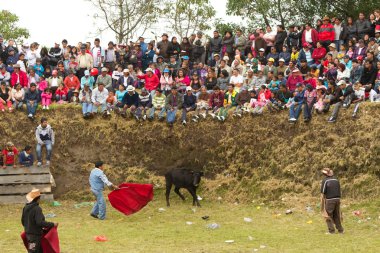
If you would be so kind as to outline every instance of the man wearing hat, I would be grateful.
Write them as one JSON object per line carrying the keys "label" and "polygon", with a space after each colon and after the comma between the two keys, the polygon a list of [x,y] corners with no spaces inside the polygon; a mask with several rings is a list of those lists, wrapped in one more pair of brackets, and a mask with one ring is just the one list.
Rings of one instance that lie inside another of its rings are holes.
{"label": "man wearing hat", "polygon": [[101,75],[98,76],[96,80],[95,86],[96,86],[100,83],[103,83],[105,87],[107,90],[111,90],[112,88],[112,78],[108,73],[108,69],[105,67],[104,66],[101,70]]}
{"label": "man wearing hat", "polygon": [[129,69],[124,69],[123,71],[123,75],[119,78],[118,83],[118,85],[123,85],[126,89],[129,86],[133,86],[134,82],[134,80],[132,76],[131,77]]}
{"label": "man wearing hat", "polygon": [[323,23],[320,28],[318,36],[319,38],[319,40],[323,46],[327,49],[327,48],[335,39],[335,31],[334,27],[330,22],[330,21],[329,17],[325,16],[323,19]]}
{"label": "man wearing hat", "polygon": [[322,201],[321,208],[322,214],[326,221],[328,228],[328,233],[332,234],[335,233],[335,227],[339,233],[343,233],[344,230],[341,224],[341,220],[340,201],[341,195],[340,184],[338,180],[334,175],[333,170],[326,168],[321,171],[326,177],[322,180],[321,187]]}
{"label": "man wearing hat", "polygon": [[148,111],[152,106],[152,98],[151,96],[145,88],[143,88],[141,89],[141,93],[139,96],[138,103],[138,107],[136,113],[136,119],[139,120],[142,118],[145,121],[147,119]]}
{"label": "man wearing hat", "polygon": [[14,70],[11,75],[11,82],[10,82],[12,87],[15,87],[17,83],[22,84],[20,85],[24,88],[27,88],[28,86],[28,78],[26,73],[20,69],[20,65],[18,64],[13,65],[13,67]]}
{"label": "man wearing hat", "polygon": [[91,190],[93,194],[96,198],[96,202],[90,214],[93,217],[97,219],[104,220],[106,217],[106,205],[103,194],[105,184],[109,187],[111,187],[116,190],[120,188],[118,187],[109,181],[106,175],[104,174],[103,169],[103,161],[99,161],[95,163],[95,168],[91,171],[89,179]]}
{"label": "man wearing hat", "polygon": [[158,87],[160,82],[158,77],[154,72],[152,68],[147,68],[146,70],[146,74],[141,73],[143,72],[138,73],[137,78],[145,80],[145,87],[147,91],[151,93],[152,97],[153,96],[155,91]]}
{"label": "man wearing hat", "polygon": [[41,243],[41,239],[43,234],[44,229],[53,227],[53,226],[57,227],[59,223],[46,222],[41,208],[39,205],[41,193],[38,189],[34,189],[25,196],[28,202],[23,209],[21,221],[24,228],[28,245],[27,246],[29,253],[42,253]]}
{"label": "man wearing hat", "polygon": [[186,117],[187,113],[191,111],[195,111],[197,106],[196,107],[197,97],[193,94],[192,89],[189,85],[187,88],[186,86],[186,93],[184,96],[183,103],[182,118],[181,116],[182,124],[185,126],[187,124]]}
{"label": "man wearing hat", "polygon": [[157,55],[162,56],[163,60],[166,62],[168,62],[169,58],[168,53],[168,45],[169,47],[168,35],[167,33],[163,33],[161,37],[162,39],[161,41],[157,43]]}
{"label": "man wearing hat", "polygon": [[275,64],[275,62],[274,58],[269,58],[268,61],[267,65],[264,68],[264,76],[267,77],[269,72],[273,72],[274,76],[277,76],[277,69],[274,64]]}
{"label": "man wearing hat", "polygon": [[137,107],[138,109],[139,101],[139,94],[135,92],[135,89],[132,85],[128,86],[126,90],[127,92],[123,97],[122,101],[123,107],[122,116],[125,117],[128,109],[130,109],[130,114],[133,118],[134,115],[138,121],[139,119],[137,115],[135,115],[135,114]]}

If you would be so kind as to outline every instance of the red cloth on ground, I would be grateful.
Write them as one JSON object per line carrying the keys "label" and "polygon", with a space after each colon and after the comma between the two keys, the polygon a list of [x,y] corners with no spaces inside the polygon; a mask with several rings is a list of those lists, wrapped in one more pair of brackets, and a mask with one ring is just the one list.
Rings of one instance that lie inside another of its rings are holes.
{"label": "red cloth on ground", "polygon": [[[59,240],[58,234],[57,227],[52,227],[52,228],[45,232],[41,240],[41,246],[44,253],[60,253]],[[28,245],[27,241],[25,232],[24,231],[21,235],[24,245],[26,248],[26,250]]]}
{"label": "red cloth on ground", "polygon": [[150,202],[153,198],[153,185],[149,184],[140,184],[128,183],[124,183],[119,186],[120,190],[115,190],[111,192],[108,196],[109,201],[114,208],[126,215],[130,215],[140,210]]}

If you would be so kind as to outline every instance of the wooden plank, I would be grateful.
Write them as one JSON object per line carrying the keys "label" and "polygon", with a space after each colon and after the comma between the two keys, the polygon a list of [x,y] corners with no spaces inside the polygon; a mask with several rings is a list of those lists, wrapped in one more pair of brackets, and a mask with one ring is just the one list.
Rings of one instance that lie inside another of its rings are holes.
{"label": "wooden plank", "polygon": [[[3,195],[5,196],[0,196],[0,203],[3,204],[11,204],[22,203],[26,203],[27,201],[25,195],[6,195],[8,196]],[[53,194],[42,194],[41,196],[41,200],[43,201],[50,202],[54,201],[54,199]]]}
{"label": "wooden plank", "polygon": [[6,175],[0,176],[0,185],[9,184],[31,184],[46,183],[50,183],[50,174],[43,174],[41,175]]}
{"label": "wooden plank", "polygon": [[19,194],[26,194],[32,190],[33,189],[38,189],[43,193],[51,193],[51,185],[49,184],[36,184],[34,185],[30,184],[26,184],[24,185],[0,185],[0,195]]}
{"label": "wooden plank", "polygon": [[1,169],[0,167],[0,176],[5,175],[10,175],[29,174],[45,174],[50,173],[50,171],[48,167],[37,167],[33,166],[28,168],[24,167],[15,168],[11,167],[6,167],[6,169]]}

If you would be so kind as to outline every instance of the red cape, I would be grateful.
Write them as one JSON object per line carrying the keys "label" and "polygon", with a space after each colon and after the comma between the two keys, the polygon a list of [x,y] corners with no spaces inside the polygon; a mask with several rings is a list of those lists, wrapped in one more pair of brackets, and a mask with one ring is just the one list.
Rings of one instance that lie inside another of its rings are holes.
{"label": "red cape", "polygon": [[[60,253],[59,240],[57,229],[57,227],[53,227],[44,233],[42,237],[41,242],[42,251],[45,253]],[[25,232],[24,231],[21,235],[24,245],[26,248],[26,250],[28,245],[27,241]]]}
{"label": "red cape", "polygon": [[115,190],[111,192],[108,196],[109,201],[114,208],[126,215],[130,215],[140,210],[150,202],[153,198],[153,185],[149,184],[142,184],[124,183],[119,186],[120,190]]}

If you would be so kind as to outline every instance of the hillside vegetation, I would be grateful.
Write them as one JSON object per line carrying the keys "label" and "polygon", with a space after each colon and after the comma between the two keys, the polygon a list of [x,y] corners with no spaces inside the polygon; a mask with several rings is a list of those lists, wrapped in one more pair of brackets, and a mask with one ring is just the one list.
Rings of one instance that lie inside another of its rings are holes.
{"label": "hillside vegetation", "polygon": [[321,177],[319,171],[324,167],[331,167],[342,181],[344,197],[354,198],[370,198],[379,195],[380,157],[380,120],[378,116],[380,109],[377,104],[366,104],[361,107],[360,118],[354,121],[350,117],[352,109],[342,111],[336,124],[326,124],[327,115],[316,115],[308,125],[301,121],[295,125],[287,123],[287,112],[272,114],[267,113],[257,117],[246,116],[241,119],[229,118],[226,123],[215,122],[210,119],[184,127],[178,123],[171,129],[164,123],[155,121],[138,123],[131,119],[124,119],[113,114],[110,120],[99,117],[89,120],[82,119],[79,107],[68,106],[48,111],[39,111],[35,122],[28,120],[24,113],[3,114],[0,124],[0,135],[4,144],[11,139],[19,149],[28,144],[35,145],[34,131],[41,116],[46,116],[56,132],[56,142],[51,169],[57,183],[55,197],[81,199],[88,195],[88,175],[94,161],[101,159],[108,164],[106,171],[113,182],[132,181],[147,183],[154,183],[157,189],[164,187],[164,173],[172,168],[183,167],[205,171],[206,177],[201,186],[202,194],[211,199],[223,198],[233,201],[248,202],[255,198],[271,201],[275,201],[291,196],[317,196]]}

